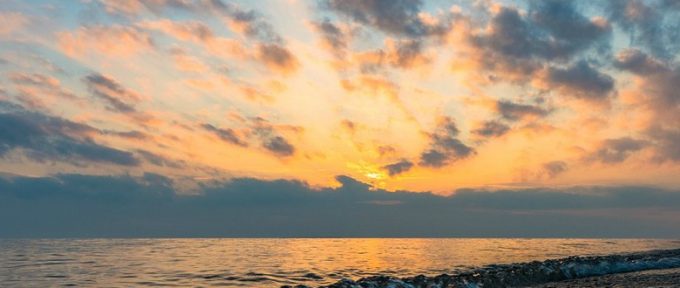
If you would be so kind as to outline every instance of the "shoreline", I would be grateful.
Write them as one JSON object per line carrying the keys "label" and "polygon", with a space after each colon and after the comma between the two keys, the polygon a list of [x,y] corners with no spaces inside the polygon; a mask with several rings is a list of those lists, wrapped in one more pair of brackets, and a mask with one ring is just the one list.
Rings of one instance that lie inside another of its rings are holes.
{"label": "shoreline", "polygon": [[[464,273],[452,275],[444,274],[433,277],[422,275],[411,277],[400,278],[382,275],[363,278],[356,281],[344,279],[330,285],[321,287],[333,288],[384,287],[398,288],[435,287],[530,287],[543,288],[600,287],[604,286],[627,287],[680,287],[680,249],[670,249],[631,253],[596,256],[575,256],[558,259],[501,265],[492,265]],[[308,288],[309,286],[299,285],[295,288]]]}
{"label": "shoreline", "polygon": [[602,287],[617,287],[626,288],[649,287],[667,288],[672,287],[680,287],[680,268],[671,268],[667,269],[658,269],[632,272],[612,274],[560,281],[531,286],[528,288],[579,288]]}

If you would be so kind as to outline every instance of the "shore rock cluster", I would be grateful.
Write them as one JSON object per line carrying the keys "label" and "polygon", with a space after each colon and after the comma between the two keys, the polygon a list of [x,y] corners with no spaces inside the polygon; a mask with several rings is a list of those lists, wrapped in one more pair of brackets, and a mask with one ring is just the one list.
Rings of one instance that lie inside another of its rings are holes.
{"label": "shore rock cluster", "polygon": [[[421,275],[413,277],[400,278],[388,276],[375,276],[363,278],[356,281],[345,279],[322,288],[431,288],[460,287],[519,287],[593,276],[655,269],[680,268],[680,249],[616,255],[579,257],[575,256],[559,259],[514,264],[492,265],[469,272],[453,275],[444,274],[433,277]],[[299,285],[294,288],[310,288],[307,286]]]}

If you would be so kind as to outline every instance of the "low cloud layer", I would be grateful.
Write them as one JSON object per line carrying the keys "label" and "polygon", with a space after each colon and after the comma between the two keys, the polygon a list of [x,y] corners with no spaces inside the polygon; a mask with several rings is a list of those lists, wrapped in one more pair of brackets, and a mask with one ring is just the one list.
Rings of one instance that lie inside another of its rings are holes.
{"label": "low cloud layer", "polygon": [[62,174],[51,177],[20,177],[5,175],[0,180],[0,237],[107,237],[256,236],[375,237],[404,236],[489,236],[510,237],[517,236],[584,237],[677,237],[680,225],[677,219],[680,207],[680,193],[649,187],[579,187],[556,189],[459,190],[451,196],[399,191],[370,190],[370,186],[345,176],[338,176],[339,188],[313,188],[303,182],[286,180],[269,181],[246,178],[202,184],[198,195],[188,196],[175,193],[171,179],[153,174],[146,174],[140,177],[122,176],[93,176],[73,174]]}

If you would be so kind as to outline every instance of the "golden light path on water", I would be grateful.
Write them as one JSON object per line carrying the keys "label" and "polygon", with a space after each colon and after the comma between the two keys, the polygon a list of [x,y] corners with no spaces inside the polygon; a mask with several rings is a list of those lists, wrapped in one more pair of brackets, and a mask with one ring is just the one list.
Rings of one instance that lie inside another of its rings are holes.
{"label": "golden light path on water", "polygon": [[603,255],[626,252],[680,247],[680,240],[598,239],[431,239],[174,239],[0,240],[0,284],[11,286],[26,286],[63,285],[124,287],[165,285],[170,286],[224,286],[277,287],[284,285],[304,284],[314,286],[333,283],[343,278],[355,279],[373,275],[414,276],[418,274],[433,275],[461,272],[474,268],[492,264],[525,262],[578,255]]}

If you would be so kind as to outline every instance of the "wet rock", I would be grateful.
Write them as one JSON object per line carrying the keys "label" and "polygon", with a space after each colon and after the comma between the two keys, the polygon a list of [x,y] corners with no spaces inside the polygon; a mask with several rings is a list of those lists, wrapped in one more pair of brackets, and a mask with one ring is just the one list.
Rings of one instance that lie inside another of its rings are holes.
{"label": "wet rock", "polygon": [[676,268],[680,267],[680,249],[675,250],[655,251],[622,255],[578,257],[574,256],[561,259],[502,265],[492,265],[466,273],[451,275],[444,274],[433,277],[419,275],[414,277],[398,278],[387,276],[374,276],[362,278],[356,281],[345,279],[325,287],[332,288],[432,288],[461,287],[520,287],[579,278],[609,274],[653,269]]}

